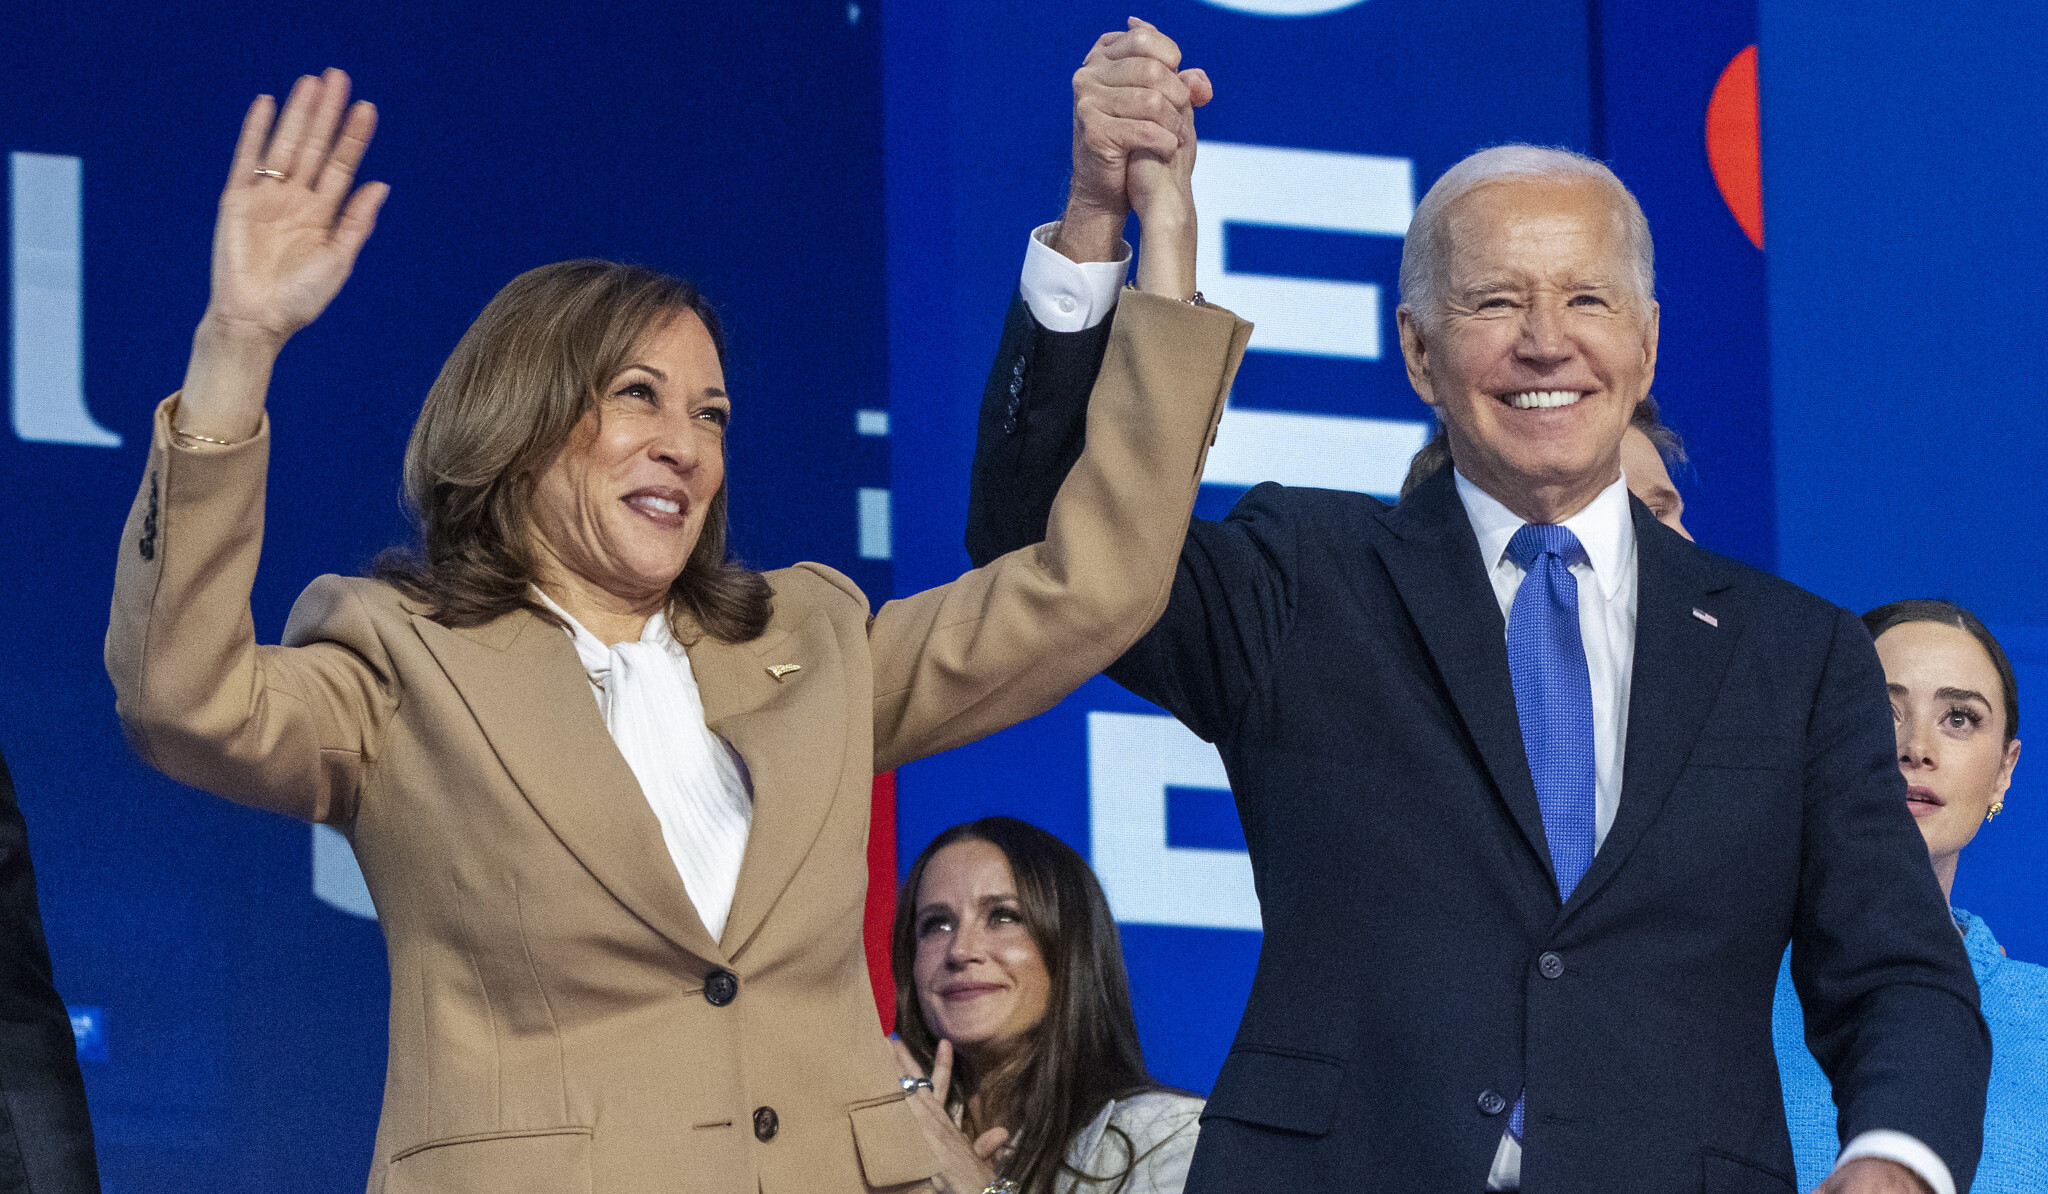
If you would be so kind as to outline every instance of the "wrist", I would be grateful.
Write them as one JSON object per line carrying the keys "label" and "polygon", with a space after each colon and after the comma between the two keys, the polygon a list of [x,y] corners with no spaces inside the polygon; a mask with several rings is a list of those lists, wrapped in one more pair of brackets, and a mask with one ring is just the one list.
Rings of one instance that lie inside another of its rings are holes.
{"label": "wrist", "polygon": [[225,315],[210,308],[203,314],[195,333],[193,350],[240,360],[274,358],[281,350],[289,335],[247,320]]}
{"label": "wrist", "polygon": [[1123,233],[1128,211],[1106,209],[1071,198],[1050,240],[1050,247],[1074,262],[1114,262],[1122,258]]}

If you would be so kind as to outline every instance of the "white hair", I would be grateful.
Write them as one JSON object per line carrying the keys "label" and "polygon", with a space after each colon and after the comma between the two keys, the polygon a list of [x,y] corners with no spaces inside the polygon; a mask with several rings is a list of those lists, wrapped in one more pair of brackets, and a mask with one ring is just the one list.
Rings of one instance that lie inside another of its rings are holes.
{"label": "white hair", "polygon": [[1654,249],[1646,217],[1632,193],[1603,162],[1566,149],[1515,143],[1485,149],[1469,155],[1445,172],[1431,187],[1417,206],[1404,240],[1399,279],[1401,302],[1427,321],[1441,305],[1449,281],[1451,241],[1446,214],[1456,200],[1486,183],[1519,178],[1565,181],[1589,179],[1608,187],[1613,196],[1625,254],[1629,260],[1631,276],[1627,280],[1646,304],[1654,298]]}

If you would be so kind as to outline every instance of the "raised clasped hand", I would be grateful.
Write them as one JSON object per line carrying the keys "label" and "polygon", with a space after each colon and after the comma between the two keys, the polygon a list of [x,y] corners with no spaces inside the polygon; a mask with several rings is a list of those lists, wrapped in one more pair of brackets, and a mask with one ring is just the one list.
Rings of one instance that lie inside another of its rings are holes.
{"label": "raised clasped hand", "polygon": [[[1074,77],[1073,170],[1068,202],[1056,248],[1074,260],[1114,260],[1118,254],[1124,218],[1134,211],[1146,225],[1187,225],[1185,237],[1175,236],[1173,252],[1154,251],[1155,266],[1172,266],[1173,285],[1147,286],[1147,268],[1141,258],[1139,283],[1147,289],[1192,291],[1193,204],[1190,185],[1196,145],[1192,110],[1209,102],[1214,92],[1205,71],[1181,68],[1181,50],[1173,40],[1142,19],[1130,18],[1127,29],[1099,37]],[[1178,287],[1182,256],[1188,257],[1186,286]]]}
{"label": "raised clasped hand", "polygon": [[[971,1142],[946,1111],[954,1057],[950,1042],[942,1040],[937,1045],[928,1085],[909,1092],[907,1102],[940,1167],[932,1179],[940,1194],[979,1194],[994,1180],[994,1161],[1010,1135],[1005,1128],[992,1128]],[[904,1079],[926,1078],[924,1071],[908,1048],[899,1040],[891,1039]]]}
{"label": "raised clasped hand", "polygon": [[355,175],[376,126],[376,110],[367,102],[348,103],[350,80],[344,72],[331,68],[322,75],[298,78],[280,114],[272,97],[259,95],[247,112],[221,199],[213,251],[212,291],[206,317],[217,329],[237,335],[271,338],[278,345],[322,313],[348,277],[390,188],[377,181],[353,188]]}

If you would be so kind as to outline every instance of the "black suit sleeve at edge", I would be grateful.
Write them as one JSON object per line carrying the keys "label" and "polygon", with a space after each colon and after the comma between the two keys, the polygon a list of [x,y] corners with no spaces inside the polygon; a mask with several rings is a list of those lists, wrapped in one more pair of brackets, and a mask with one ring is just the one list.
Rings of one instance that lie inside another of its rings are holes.
{"label": "black suit sleeve at edge", "polygon": [[1930,865],[1925,844],[1905,807],[1884,674],[1862,623],[1842,610],[1816,698],[1806,759],[1803,863],[1791,967],[1804,1012],[1809,1047],[1833,1084],[1841,1141],[1876,1128],[1906,1132],[1929,1146],[1948,1164],[1958,1190],[1968,1189],[1979,1160],[1991,1050],[1970,965]]}
{"label": "black suit sleeve at edge", "polygon": [[100,1187],[85,1093],[68,1012],[52,981],[52,969],[39,911],[24,822],[4,759],[0,759],[0,1192],[38,1194],[97,1194]]}
{"label": "black suit sleeve at edge", "polygon": [[[1158,624],[1106,673],[1123,686],[1165,708],[1205,739],[1216,741],[1226,734],[1261,679],[1292,619],[1296,532],[1280,487],[1265,484],[1249,492],[1223,522],[1192,521],[1167,609]],[[1083,450],[1088,399],[1106,353],[1111,319],[1079,333],[1054,333],[1038,325],[1020,296],[1013,299],[982,403],[972,470],[966,548],[975,566],[1043,539],[1052,502],[1062,481]]]}
{"label": "black suit sleeve at edge", "polygon": [[1006,553],[1043,540],[1051,506],[1063,480],[1084,450],[1087,400],[1106,354],[1112,321],[1108,318],[1079,333],[1051,333],[1036,323],[1020,294],[1013,298],[981,404],[971,479],[965,546],[975,568]]}

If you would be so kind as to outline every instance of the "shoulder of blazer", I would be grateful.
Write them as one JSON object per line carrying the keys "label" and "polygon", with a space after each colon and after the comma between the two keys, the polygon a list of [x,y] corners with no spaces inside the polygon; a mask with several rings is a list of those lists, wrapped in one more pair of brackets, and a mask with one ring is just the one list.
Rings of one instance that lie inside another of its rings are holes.
{"label": "shoulder of blazer", "polygon": [[774,596],[774,609],[770,624],[755,644],[766,643],[811,617],[822,614],[837,623],[847,623],[863,635],[872,616],[869,598],[851,579],[827,565],[806,561],[765,574]]}
{"label": "shoulder of blazer", "polygon": [[366,623],[379,631],[408,628],[414,616],[424,616],[424,611],[387,582],[369,577],[323,574],[309,583],[294,603],[281,639],[284,646],[298,646],[321,639],[356,637],[348,633],[352,623]]}

